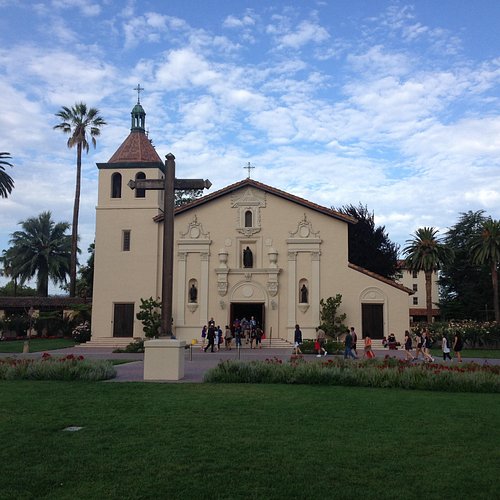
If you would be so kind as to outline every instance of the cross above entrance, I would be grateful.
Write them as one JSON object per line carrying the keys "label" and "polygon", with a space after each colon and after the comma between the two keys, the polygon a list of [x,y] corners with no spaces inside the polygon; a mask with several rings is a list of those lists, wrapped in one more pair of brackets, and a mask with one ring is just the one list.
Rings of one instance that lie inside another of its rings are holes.
{"label": "cross above entrance", "polygon": [[171,153],[166,155],[164,179],[138,179],[129,181],[128,186],[132,189],[157,190],[164,190],[164,199],[163,244],[162,293],[161,302],[162,306],[161,317],[161,327],[160,336],[172,337],[172,315],[173,269],[174,231],[174,218],[175,190],[204,189],[209,189],[212,184],[208,179],[175,179],[175,156]]}
{"label": "cross above entrance", "polygon": [[250,165],[252,164],[249,162],[248,162],[246,167],[243,167],[243,168],[248,170],[247,178],[250,178],[251,170],[251,169],[255,169],[255,167]]}

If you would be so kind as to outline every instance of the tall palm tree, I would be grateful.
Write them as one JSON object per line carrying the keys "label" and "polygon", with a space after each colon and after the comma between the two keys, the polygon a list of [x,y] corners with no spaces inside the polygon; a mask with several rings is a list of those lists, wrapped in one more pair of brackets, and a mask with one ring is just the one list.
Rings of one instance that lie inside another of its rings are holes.
{"label": "tall palm tree", "polygon": [[67,144],[68,148],[72,148],[76,146],[77,152],[77,160],[76,183],[72,225],[71,246],[70,285],[70,296],[74,297],[76,293],[76,281],[78,230],[78,225],[81,183],[81,171],[82,151],[85,150],[88,154],[89,148],[89,143],[87,138],[88,134],[95,149],[96,145],[96,139],[100,134],[100,127],[107,124],[99,114],[99,110],[95,108],[88,108],[85,103],[81,102],[76,104],[71,108],[63,106],[55,116],[63,121],[52,128],[63,131],[62,132],[70,135]]}
{"label": "tall palm tree", "polygon": [[424,227],[416,230],[412,239],[406,241],[406,245],[402,252],[405,257],[405,265],[411,271],[423,271],[425,275],[427,322],[432,323],[432,278],[433,272],[437,271],[443,264],[450,261],[453,255],[453,251],[437,238],[438,231],[432,227]]}
{"label": "tall palm tree", "polygon": [[50,212],[43,212],[37,217],[33,217],[20,222],[22,229],[12,233],[9,242],[11,246],[5,253],[10,269],[10,274],[19,279],[21,284],[36,276],[37,284],[37,295],[42,296],[48,296],[48,290],[49,278],[56,283],[65,283],[68,277],[71,255],[71,237],[65,233],[69,228],[69,223],[65,222],[56,223],[52,220]]}
{"label": "tall palm tree", "polygon": [[6,152],[0,152],[0,197],[7,198],[12,191],[14,184],[12,177],[5,172],[5,166],[9,166],[12,167],[13,165],[6,160],[11,158],[10,153]]}
{"label": "tall palm tree", "polygon": [[18,295],[17,294],[17,277],[13,271],[13,262],[12,248],[2,251],[2,255],[0,258],[0,262],[3,267],[0,271],[0,276],[3,276],[7,278],[12,278],[13,285],[14,291],[14,296]]}
{"label": "tall palm tree", "polygon": [[494,220],[490,218],[483,222],[481,233],[477,235],[475,240],[471,248],[473,262],[480,265],[485,264],[489,264],[492,279],[495,321],[500,323],[500,310],[498,284],[498,268],[500,264],[500,220]]}

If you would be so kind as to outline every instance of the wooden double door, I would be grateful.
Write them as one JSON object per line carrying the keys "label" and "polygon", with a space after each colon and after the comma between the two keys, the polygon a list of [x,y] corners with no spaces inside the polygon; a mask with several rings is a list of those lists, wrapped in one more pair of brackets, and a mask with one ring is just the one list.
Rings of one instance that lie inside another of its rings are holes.
{"label": "wooden double door", "polygon": [[363,337],[368,336],[373,339],[382,339],[384,336],[384,315],[383,311],[384,307],[383,304],[362,304],[362,329]]}

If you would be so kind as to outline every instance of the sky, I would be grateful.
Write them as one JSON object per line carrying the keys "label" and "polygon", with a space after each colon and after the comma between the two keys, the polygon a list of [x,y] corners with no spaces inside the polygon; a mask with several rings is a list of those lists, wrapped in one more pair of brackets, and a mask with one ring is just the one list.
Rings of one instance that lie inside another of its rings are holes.
{"label": "sky", "polygon": [[82,102],[98,109],[107,124],[83,161],[79,230],[82,264],[87,260],[86,248],[94,239],[98,173],[96,162],[107,162],[130,132],[130,113],[137,100],[136,84],[144,88],[139,98],[146,112],[146,129],[161,158],[170,152],[176,156],[176,175],[181,178],[209,178],[214,191],[245,178],[249,161],[253,179],[327,207],[363,204],[375,215],[375,224],[385,226],[390,239],[403,247],[418,227],[433,226],[442,236],[465,211],[483,210],[487,216],[500,220],[500,2],[496,0],[427,0],[401,1],[367,0],[270,1],[254,0],[123,0],[0,0],[0,150],[11,153],[13,168],[6,167],[16,184],[10,197],[0,200],[0,252],[9,247],[9,238],[23,220],[49,210],[55,222],[71,222],[75,188],[76,150],[66,148],[68,136],[52,128],[61,121],[54,115],[63,107]]}

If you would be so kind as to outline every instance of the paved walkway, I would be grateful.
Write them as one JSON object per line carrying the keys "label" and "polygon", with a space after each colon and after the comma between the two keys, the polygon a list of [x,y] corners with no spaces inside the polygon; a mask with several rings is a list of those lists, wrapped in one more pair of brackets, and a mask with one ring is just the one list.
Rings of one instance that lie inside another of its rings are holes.
{"label": "paved walkway", "polygon": [[[209,369],[216,366],[220,361],[239,359],[243,361],[262,360],[275,358],[288,362],[292,353],[292,348],[269,348],[255,349],[243,348],[239,351],[235,349],[215,352],[203,352],[199,346],[185,350],[185,375],[183,379],[174,383],[202,382],[205,372]],[[116,365],[117,377],[106,382],[143,382],[144,362],[144,354],[136,353],[113,353],[111,348],[76,347],[49,351],[52,356],[64,356],[69,354],[82,355],[86,358],[95,359],[122,359],[132,362]],[[0,353],[0,357],[31,358],[40,358],[43,352],[24,354]],[[388,355],[403,359],[405,353],[401,350],[391,351],[385,350],[375,350],[377,357]],[[500,359],[464,358],[464,362],[476,362],[481,364],[485,362],[496,365],[500,365]],[[314,355],[304,355],[308,361],[321,361]],[[320,358],[323,360],[332,357],[328,354],[327,358]],[[442,362],[440,358],[435,361]],[[455,359],[451,363],[456,364]]]}

